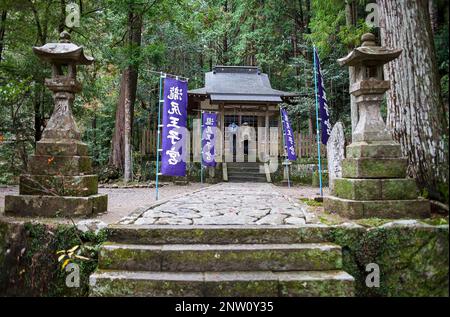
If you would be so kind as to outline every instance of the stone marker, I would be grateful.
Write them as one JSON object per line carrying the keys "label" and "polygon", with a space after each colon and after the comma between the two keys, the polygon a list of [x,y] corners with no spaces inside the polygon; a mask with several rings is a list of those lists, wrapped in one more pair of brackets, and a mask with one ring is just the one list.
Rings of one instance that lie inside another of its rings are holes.
{"label": "stone marker", "polygon": [[359,111],[359,119],[352,135],[352,144],[346,147],[346,157],[342,162],[342,178],[334,178],[334,184],[331,196],[323,198],[325,211],[338,213],[349,218],[367,218],[371,217],[388,218],[417,218],[430,216],[430,204],[428,200],[422,199],[417,199],[417,190],[415,181],[406,177],[407,160],[401,154],[400,144],[394,141],[383,120],[380,109],[385,93],[390,87],[390,80],[383,80],[383,65],[395,59],[400,55],[402,50],[376,46],[376,39],[373,34],[367,33],[362,36],[362,46],[355,49],[344,58],[337,60],[341,66],[355,66],[356,81],[352,83],[350,92],[355,98]]}
{"label": "stone marker", "polygon": [[5,197],[5,214],[15,216],[87,216],[107,210],[107,195],[98,194],[98,180],[97,175],[93,174],[87,145],[81,141],[81,135],[72,114],[71,109],[76,93],[81,91],[81,85],[76,78],[76,65],[90,65],[94,58],[84,55],[83,48],[70,42],[70,33],[62,32],[60,36],[60,43],[49,43],[41,47],[33,47],[33,51],[41,60],[49,62],[52,67],[52,78],[45,80],[45,85],[53,92],[54,106],[54,111],[43,133],[41,141],[37,141],[35,155],[31,156],[28,174],[21,175],[19,186],[19,195],[9,195]]}
{"label": "stone marker", "polygon": [[334,179],[342,177],[342,162],[345,157],[345,141],[344,128],[342,122],[337,122],[332,129],[330,137],[327,143],[327,150],[328,172],[328,177],[329,187],[331,191],[334,185]]}

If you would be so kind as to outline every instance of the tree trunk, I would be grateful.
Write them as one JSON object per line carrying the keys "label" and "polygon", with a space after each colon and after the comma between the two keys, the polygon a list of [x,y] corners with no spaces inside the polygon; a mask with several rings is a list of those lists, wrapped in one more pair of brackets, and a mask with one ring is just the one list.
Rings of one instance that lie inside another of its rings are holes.
{"label": "tree trunk", "polygon": [[[124,69],[122,73],[119,98],[116,113],[115,129],[112,141],[112,149],[110,159],[110,164],[123,172],[125,182],[132,180],[132,148],[131,143],[132,137],[132,126],[134,114],[134,105],[136,97],[138,70],[137,65],[131,64]],[[141,43],[142,15],[135,13],[130,10],[128,21],[128,31],[129,33],[127,45],[131,45],[134,47],[139,47]]]}
{"label": "tree trunk", "polygon": [[[223,65],[227,65],[228,61],[228,33],[229,32],[225,31],[223,37],[223,44],[222,57],[222,61]],[[227,17],[228,9],[228,0],[225,0],[223,8],[226,15]]]}
{"label": "tree trunk", "polygon": [[434,36],[438,28],[439,19],[438,18],[438,10],[437,5],[435,0],[429,0],[428,6],[429,4],[429,9],[431,28]]}
{"label": "tree trunk", "polygon": [[428,8],[428,0],[407,0],[401,1],[377,0],[380,10],[380,23],[382,38],[382,45],[390,47],[398,47],[403,49],[401,56],[385,66],[385,77],[391,80],[391,89],[388,93],[387,103],[388,107],[387,120],[388,127],[392,129],[394,138],[400,142],[403,154],[409,159],[408,174],[417,179],[419,185],[427,190],[431,198],[448,201],[448,118],[440,92],[440,87],[434,45]]}
{"label": "tree trunk", "polygon": [[1,13],[0,18],[0,63],[2,60],[2,54],[4,46],[4,39],[5,35],[6,27],[7,11],[5,10],[0,12]]}
{"label": "tree trunk", "polygon": [[64,31],[65,23],[66,14],[65,13],[66,5],[65,0],[60,0],[60,8],[61,12],[60,19],[58,27],[58,32],[60,33]]}
{"label": "tree trunk", "polygon": [[[356,4],[354,0],[348,0],[345,7],[346,19],[347,26],[356,25],[357,19],[356,8]],[[351,122],[352,134],[355,129],[359,119],[358,108],[354,96],[350,94],[351,117]],[[351,66],[349,68],[349,86],[351,87],[352,83],[354,83],[356,79],[355,68]],[[349,51],[353,49],[353,47],[348,47]]]}

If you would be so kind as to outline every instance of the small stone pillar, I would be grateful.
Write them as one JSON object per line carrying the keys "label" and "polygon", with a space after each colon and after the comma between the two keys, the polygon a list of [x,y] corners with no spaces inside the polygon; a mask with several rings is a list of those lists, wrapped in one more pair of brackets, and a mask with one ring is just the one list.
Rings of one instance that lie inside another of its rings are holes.
{"label": "small stone pillar", "polygon": [[324,209],[329,212],[335,212],[352,219],[373,217],[386,218],[415,218],[428,217],[430,213],[430,205],[428,200],[416,198],[418,193],[415,181],[406,177],[407,159],[402,157],[400,144],[394,141],[382,118],[380,109],[385,92],[390,89],[390,80],[383,80],[383,65],[395,59],[400,55],[402,50],[376,46],[376,38],[372,33],[362,35],[362,45],[337,62],[342,66],[354,66],[356,73],[356,81],[352,84],[350,92],[355,97],[359,112],[359,119],[352,135],[352,144],[346,147],[346,157],[342,163],[342,178],[335,178],[332,190],[332,196],[324,197]]}
{"label": "small stone pillar", "polygon": [[81,135],[72,114],[71,109],[76,93],[81,91],[81,85],[76,78],[76,65],[88,65],[93,62],[93,58],[84,55],[83,48],[70,42],[70,33],[62,32],[60,36],[60,43],[48,43],[41,47],[33,47],[34,53],[42,60],[50,63],[52,67],[52,77],[45,80],[45,85],[53,92],[54,110],[43,133],[41,140],[37,142],[35,155],[31,156],[28,174],[20,175],[19,195],[9,195],[5,197],[5,214],[13,216],[43,216],[47,217],[64,216],[90,216],[107,210],[107,195],[98,193],[98,180],[97,175],[93,174],[87,145],[81,141]]}

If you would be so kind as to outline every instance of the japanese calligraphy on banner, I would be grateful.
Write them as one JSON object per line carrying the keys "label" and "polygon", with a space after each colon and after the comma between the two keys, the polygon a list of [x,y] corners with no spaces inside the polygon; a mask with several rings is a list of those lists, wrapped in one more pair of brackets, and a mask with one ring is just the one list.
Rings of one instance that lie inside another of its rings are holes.
{"label": "japanese calligraphy on banner", "polygon": [[330,122],[329,116],[329,112],[327,98],[324,86],[323,78],[321,69],[320,60],[318,55],[317,50],[314,50],[314,57],[316,61],[317,84],[317,93],[319,104],[319,114],[321,122],[321,130],[322,132],[321,137],[322,143],[326,145],[329,137],[331,134],[332,126]]}
{"label": "japanese calligraphy on banner", "polygon": [[289,119],[288,117],[287,110],[283,108],[281,108],[282,121],[283,127],[283,133],[285,141],[285,146],[287,151],[288,159],[292,161],[294,161],[297,159],[296,155],[294,138],[292,128],[290,125]]}
{"label": "japanese calligraphy on banner", "polygon": [[215,156],[215,142],[216,138],[217,118],[217,113],[205,113],[201,116],[203,117],[202,128],[202,159],[203,165],[208,166],[214,167],[216,165]]}
{"label": "japanese calligraphy on banner", "polygon": [[187,82],[171,78],[165,78],[164,83],[164,97],[162,129],[162,142],[161,165],[161,174],[171,176],[185,176],[186,172],[186,161],[185,157],[186,151],[186,141],[187,135],[186,131],[187,111]]}

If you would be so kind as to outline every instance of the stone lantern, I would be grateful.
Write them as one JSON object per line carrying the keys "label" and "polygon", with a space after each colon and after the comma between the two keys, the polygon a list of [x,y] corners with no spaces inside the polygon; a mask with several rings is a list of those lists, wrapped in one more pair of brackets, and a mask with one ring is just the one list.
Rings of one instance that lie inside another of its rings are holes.
{"label": "stone lantern", "polygon": [[336,178],[332,190],[332,196],[324,197],[324,207],[326,211],[338,213],[349,218],[366,218],[370,217],[391,218],[417,218],[430,216],[430,206],[429,201],[417,198],[417,190],[415,181],[406,177],[407,159],[402,156],[400,144],[394,141],[381,115],[381,105],[386,91],[390,89],[390,80],[383,80],[383,65],[395,59],[400,55],[402,50],[376,46],[376,38],[372,33],[362,35],[362,45],[337,62],[342,66],[354,66],[356,73],[356,80],[351,86],[350,92],[355,98],[359,114],[358,122],[352,136],[352,144],[346,147],[346,157],[342,163],[342,178]]}
{"label": "stone lantern", "polygon": [[45,80],[45,85],[53,92],[54,110],[42,135],[42,139],[37,142],[35,155],[31,156],[28,173],[20,176],[19,195],[9,195],[5,197],[5,214],[15,216],[88,216],[107,211],[107,195],[98,194],[98,180],[97,175],[93,174],[87,145],[81,141],[81,135],[72,114],[71,110],[76,93],[81,91],[81,85],[77,80],[76,75],[77,65],[89,65],[94,61],[92,57],[84,55],[83,48],[70,42],[70,33],[62,32],[60,36],[60,43],[48,43],[41,47],[33,47],[34,53],[42,60],[51,64],[52,70],[52,77]]}

